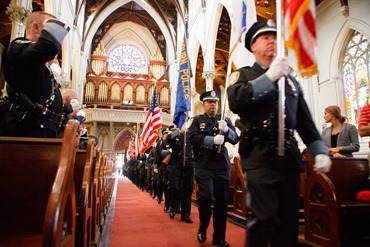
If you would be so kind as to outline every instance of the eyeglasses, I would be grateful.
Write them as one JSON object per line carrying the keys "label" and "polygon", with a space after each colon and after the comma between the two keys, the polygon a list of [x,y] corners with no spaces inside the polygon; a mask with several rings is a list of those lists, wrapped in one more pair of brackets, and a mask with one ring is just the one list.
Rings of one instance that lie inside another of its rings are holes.
{"label": "eyeglasses", "polygon": [[217,103],[217,100],[207,100],[205,101],[211,104],[214,103]]}

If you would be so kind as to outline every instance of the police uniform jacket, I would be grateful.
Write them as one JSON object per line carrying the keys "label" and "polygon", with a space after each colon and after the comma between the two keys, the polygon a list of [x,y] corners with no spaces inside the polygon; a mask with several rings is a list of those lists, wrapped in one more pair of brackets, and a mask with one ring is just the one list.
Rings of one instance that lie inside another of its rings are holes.
{"label": "police uniform jacket", "polygon": [[[184,132],[180,132],[179,129],[176,129],[167,135],[166,140],[169,144],[171,148],[171,155],[168,167],[169,172],[173,172],[177,175],[192,175],[193,166],[194,160],[193,151],[191,145],[187,142],[185,148],[186,149],[185,164],[184,163],[184,155],[183,157],[184,149]],[[188,140],[188,133],[186,133],[187,138]]]}
{"label": "police uniform jacket", "polygon": [[[265,75],[266,69],[257,62],[251,67],[244,67],[233,73],[230,80],[233,84],[227,89],[229,104],[230,109],[239,116],[243,125],[241,139],[239,146],[239,152],[243,161],[243,169],[251,169],[263,166],[271,166],[271,157],[276,157],[277,151],[276,152],[278,136],[277,134],[278,128],[278,99],[279,95],[277,82],[273,82]],[[327,150],[313,121],[299,84],[293,76],[289,75],[285,81],[285,128],[291,130],[297,130],[300,136],[312,155],[323,154],[327,154]],[[246,135],[244,134],[246,129],[262,130],[263,133],[271,133],[267,135],[257,135],[254,139],[253,145],[247,155],[243,154],[247,139]],[[297,164],[297,162],[285,162],[289,169],[303,169],[302,164]],[[263,132],[266,128],[270,131]],[[292,133],[284,133],[287,136]],[[298,149],[294,143],[296,149]]]}
{"label": "police uniform jacket", "polygon": [[[37,42],[33,42],[24,38],[18,38],[12,41],[4,54],[4,75],[8,84],[15,92],[25,94],[34,103],[44,104],[50,97],[54,86],[51,77],[51,73],[46,64],[50,60],[54,59],[61,48],[63,39],[67,34],[69,30],[63,23],[57,20],[49,20],[46,24]],[[58,87],[55,94],[55,98],[49,109],[54,112],[60,113],[62,109],[62,98]]]}
{"label": "police uniform jacket", "polygon": [[162,139],[159,139],[157,143],[156,154],[156,164],[159,171],[163,171],[166,170],[166,166],[162,161],[166,155],[165,155],[170,148],[170,146],[167,142],[167,141],[161,138]]}
{"label": "police uniform jacket", "polygon": [[[222,118],[218,114],[213,121],[207,114],[203,114],[194,117],[190,126],[188,130],[189,141],[193,148],[195,162],[194,167],[197,168],[209,169],[213,170],[218,169],[227,169],[231,168],[228,151],[223,143],[221,147],[220,154],[217,153],[217,147],[214,143],[213,139],[219,132],[218,125],[218,121]],[[224,134],[225,138],[225,142],[228,142],[234,145],[239,141],[239,136],[235,133],[235,128],[229,119],[225,119],[229,128],[228,132]]]}

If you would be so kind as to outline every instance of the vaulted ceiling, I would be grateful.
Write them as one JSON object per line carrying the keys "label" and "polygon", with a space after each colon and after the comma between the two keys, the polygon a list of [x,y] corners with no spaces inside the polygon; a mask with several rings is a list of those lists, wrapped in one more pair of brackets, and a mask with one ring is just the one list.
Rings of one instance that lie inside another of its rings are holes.
{"label": "vaulted ceiling", "polygon": [[[149,13],[135,1],[131,1],[119,7],[113,12],[100,24],[100,28],[96,32],[91,45],[93,51],[99,42],[110,29],[115,24],[122,22],[131,21],[149,30],[161,51],[162,55],[166,58],[166,40],[164,39],[162,31],[157,23]],[[214,81],[216,91],[220,91],[220,86],[224,85],[227,65],[231,26],[230,17],[224,8],[221,15],[216,41],[215,60],[215,66],[216,77]],[[178,12],[181,19],[184,19],[184,11],[180,6],[180,0],[146,0],[147,3],[157,12],[171,34],[172,42],[175,43],[177,32],[177,25]],[[104,12],[113,1],[107,0],[77,0],[77,5],[82,6],[85,4],[85,20]],[[9,6],[10,0],[2,0],[0,3],[0,42],[6,46],[10,41],[11,23],[7,14],[5,14],[6,7]],[[268,19],[275,19],[275,0],[255,0],[257,14],[259,19],[263,18]],[[195,79],[197,83],[197,93],[201,92],[206,85],[202,77],[203,67],[203,61],[201,51],[200,51],[196,67]],[[44,10],[44,0],[32,0],[33,10]],[[339,0],[338,8],[348,4],[348,0]],[[315,0],[316,6],[328,0]],[[84,31],[89,29],[87,22],[85,22]],[[188,0],[183,0],[184,6],[188,6]],[[204,4],[211,0],[202,0]],[[76,14],[80,11],[76,9]]]}

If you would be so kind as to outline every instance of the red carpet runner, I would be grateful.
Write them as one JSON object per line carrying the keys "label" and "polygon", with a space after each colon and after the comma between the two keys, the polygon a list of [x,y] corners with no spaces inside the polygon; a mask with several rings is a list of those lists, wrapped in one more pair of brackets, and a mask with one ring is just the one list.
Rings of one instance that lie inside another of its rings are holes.
{"label": "red carpet runner", "polygon": [[[180,221],[180,215],[176,214],[175,219],[170,219],[168,213],[163,211],[164,203],[158,204],[156,199],[152,199],[147,192],[140,190],[126,178],[121,177],[118,181],[114,215],[110,241],[111,247],[166,247],[190,247],[194,246],[211,247],[213,230],[212,219],[207,234],[207,241],[203,244],[199,244],[196,236],[199,224],[199,218],[198,211],[196,206],[192,206],[192,212],[191,217],[194,223],[190,224]],[[244,246],[245,236],[245,229],[227,221],[227,227],[226,240],[230,243],[231,247],[240,247]]]}

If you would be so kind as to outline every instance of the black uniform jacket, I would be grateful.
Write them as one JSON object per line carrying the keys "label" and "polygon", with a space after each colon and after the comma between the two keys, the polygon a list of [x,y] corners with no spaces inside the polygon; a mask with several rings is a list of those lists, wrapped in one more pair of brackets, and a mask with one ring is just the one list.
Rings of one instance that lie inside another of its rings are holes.
{"label": "black uniform jacket", "polygon": [[[253,128],[270,129],[274,139],[264,137],[256,139],[252,148],[246,158],[242,155],[244,169],[252,169],[261,166],[270,166],[271,157],[276,157],[277,137],[278,125],[278,99],[279,95],[277,82],[273,82],[265,75],[266,69],[263,69],[257,62],[251,67],[244,67],[233,73],[231,77],[236,82],[227,88],[229,104],[230,109],[239,116],[245,128],[249,129]],[[303,141],[307,146],[312,155],[316,155],[320,153],[327,154],[327,150],[313,121],[308,107],[303,95],[303,91],[295,78],[290,75],[285,79],[285,129],[297,130]],[[238,150],[243,149],[246,144],[242,129],[242,135]],[[292,169],[303,169],[297,164],[290,164]]]}
{"label": "black uniform jacket", "polygon": [[[4,55],[4,74],[7,82],[12,89],[18,93],[24,93],[32,102],[36,102],[43,104],[48,100],[52,92],[53,85],[49,69],[46,65],[46,63],[54,58],[60,50],[62,42],[69,29],[62,23],[56,20],[49,20],[46,24],[37,42],[33,42],[24,38],[17,38],[11,42]],[[48,109],[59,114],[62,109],[62,98],[58,88],[53,103]]]}
{"label": "black uniform jacket", "polygon": [[[193,149],[195,161],[194,168],[213,169],[227,169],[231,168],[228,151],[224,144],[222,145],[219,155],[217,152],[217,146],[213,144],[213,139],[218,133],[219,135],[218,122],[216,122],[222,118],[218,115],[216,116],[214,121],[206,114],[196,116],[191,120],[192,122],[188,130],[190,144],[193,146]],[[228,132],[224,134],[225,136],[225,142],[228,142],[234,145],[239,141],[239,136],[236,134],[234,125],[227,119],[225,119],[229,128]]]}
{"label": "black uniform jacket", "polygon": [[[167,143],[169,143],[172,151],[168,167],[168,171],[176,173],[176,175],[181,175],[183,171],[187,171],[183,175],[192,175],[193,166],[194,160],[193,151],[191,146],[188,141],[184,147],[184,132],[180,132],[179,129],[175,129],[175,130],[169,133],[166,138]],[[184,148],[186,151],[185,162],[184,161]],[[186,132],[187,140],[188,138],[188,133]]]}

